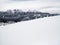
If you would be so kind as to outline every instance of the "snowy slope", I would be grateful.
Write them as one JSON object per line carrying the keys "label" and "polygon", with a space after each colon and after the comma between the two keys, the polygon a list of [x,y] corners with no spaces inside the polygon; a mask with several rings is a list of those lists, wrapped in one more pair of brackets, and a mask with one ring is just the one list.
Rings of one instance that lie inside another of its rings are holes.
{"label": "snowy slope", "polygon": [[17,23],[4,26],[0,26],[0,45],[60,45],[60,16],[57,16],[53,17],[49,17],[37,19],[29,21],[21,22],[19,22]]}

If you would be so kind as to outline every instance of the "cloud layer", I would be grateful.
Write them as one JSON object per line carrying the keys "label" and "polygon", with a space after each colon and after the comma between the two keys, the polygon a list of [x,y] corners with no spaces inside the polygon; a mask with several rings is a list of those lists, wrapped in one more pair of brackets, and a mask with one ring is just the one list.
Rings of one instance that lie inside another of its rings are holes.
{"label": "cloud layer", "polygon": [[59,2],[60,0],[9,0],[12,1],[52,1],[50,2],[54,1],[55,3],[55,1]]}
{"label": "cloud layer", "polygon": [[56,7],[55,8],[57,7],[60,8],[60,0],[0,0],[0,10],[15,9],[39,9],[37,10],[41,9],[39,8],[44,9]]}

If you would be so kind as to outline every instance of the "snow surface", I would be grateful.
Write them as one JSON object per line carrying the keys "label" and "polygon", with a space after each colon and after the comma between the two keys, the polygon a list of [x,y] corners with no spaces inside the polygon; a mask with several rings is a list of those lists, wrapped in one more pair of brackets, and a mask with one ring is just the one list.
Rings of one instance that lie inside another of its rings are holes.
{"label": "snow surface", "polygon": [[14,24],[10,24],[5,26],[0,26],[0,45],[60,45],[60,16],[57,16],[53,17],[49,17],[37,19],[29,21],[26,21],[22,22],[24,21],[20,22]]}

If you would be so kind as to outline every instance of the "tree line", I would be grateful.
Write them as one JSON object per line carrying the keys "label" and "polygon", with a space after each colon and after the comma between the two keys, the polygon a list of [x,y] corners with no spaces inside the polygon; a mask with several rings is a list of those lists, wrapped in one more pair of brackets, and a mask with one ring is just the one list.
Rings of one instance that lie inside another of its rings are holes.
{"label": "tree line", "polygon": [[0,11],[0,22],[5,22],[3,23],[11,21],[17,22],[22,21],[30,20],[38,18],[48,17],[53,16],[60,15],[58,14],[54,14],[46,13],[35,11],[26,11],[26,12],[18,9],[14,9],[14,10]]}

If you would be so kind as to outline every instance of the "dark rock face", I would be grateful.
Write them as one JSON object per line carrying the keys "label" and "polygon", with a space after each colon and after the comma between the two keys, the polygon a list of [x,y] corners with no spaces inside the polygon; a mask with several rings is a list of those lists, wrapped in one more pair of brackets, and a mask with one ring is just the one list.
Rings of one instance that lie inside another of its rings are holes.
{"label": "dark rock face", "polygon": [[4,22],[5,23],[10,21],[15,22],[23,21],[36,19],[39,18],[47,17],[60,15],[60,14],[53,14],[40,12],[33,12],[29,11],[31,12],[26,12],[22,11],[22,12],[18,10],[13,10],[15,11],[10,10],[8,11],[4,11],[6,12],[0,11],[0,22]]}

